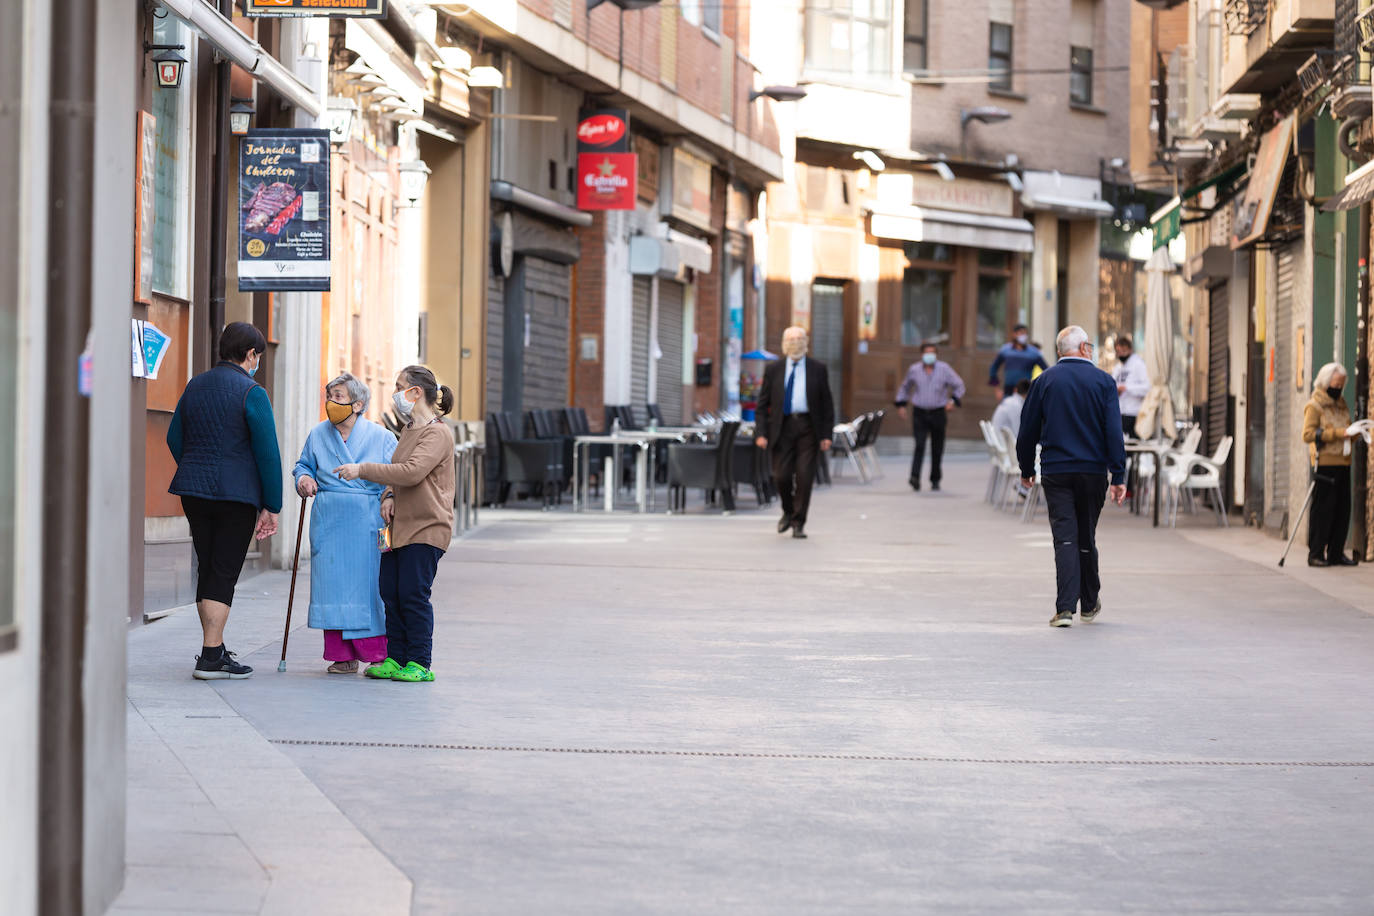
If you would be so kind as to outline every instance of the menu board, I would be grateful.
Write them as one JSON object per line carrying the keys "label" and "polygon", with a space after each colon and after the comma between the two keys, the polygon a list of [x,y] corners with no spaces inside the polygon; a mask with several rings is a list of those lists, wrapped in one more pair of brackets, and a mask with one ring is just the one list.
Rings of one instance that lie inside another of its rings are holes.
{"label": "menu board", "polygon": [[240,140],[238,172],[238,290],[243,291],[328,291],[330,287],[330,222],[329,131],[318,129],[253,129]]}

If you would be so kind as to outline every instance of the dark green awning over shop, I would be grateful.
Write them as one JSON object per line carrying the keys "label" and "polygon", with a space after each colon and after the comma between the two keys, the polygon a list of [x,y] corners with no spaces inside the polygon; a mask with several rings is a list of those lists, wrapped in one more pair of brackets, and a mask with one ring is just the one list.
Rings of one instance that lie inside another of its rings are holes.
{"label": "dark green awning over shop", "polygon": [[1178,235],[1181,230],[1182,211],[1184,202],[1213,187],[1220,187],[1224,194],[1229,188],[1246,175],[1246,164],[1242,162],[1232,166],[1204,181],[1186,189],[1173,201],[1172,205],[1156,213],[1151,224],[1154,248],[1161,248]]}

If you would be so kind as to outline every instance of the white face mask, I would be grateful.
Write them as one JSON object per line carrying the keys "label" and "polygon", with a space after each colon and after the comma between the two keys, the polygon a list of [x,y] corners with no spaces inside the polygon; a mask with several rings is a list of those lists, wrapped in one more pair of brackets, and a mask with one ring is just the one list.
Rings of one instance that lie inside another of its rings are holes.
{"label": "white face mask", "polygon": [[1024,334],[1017,334],[1015,338],[1016,342],[1021,345],[1026,345],[1028,342],[1028,335]]}
{"label": "white face mask", "polygon": [[413,410],[414,404],[405,398],[405,392],[395,392],[393,395],[393,402],[399,414],[403,416],[409,416]]}

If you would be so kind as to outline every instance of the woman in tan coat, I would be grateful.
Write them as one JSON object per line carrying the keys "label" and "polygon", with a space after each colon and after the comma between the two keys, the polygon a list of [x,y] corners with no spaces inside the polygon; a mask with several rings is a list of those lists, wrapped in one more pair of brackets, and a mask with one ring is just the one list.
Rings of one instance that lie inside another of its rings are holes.
{"label": "woman in tan coat", "polygon": [[393,400],[398,413],[408,421],[389,463],[345,464],[333,472],[343,480],[363,479],[385,485],[380,512],[390,531],[390,548],[380,559],[379,587],[385,611],[388,658],[364,671],[368,677],[406,682],[434,681],[431,659],[434,616],[430,596],[437,565],[452,539],[455,494],[454,435],[439,417],[452,411],[454,399],[451,389],[438,384],[431,370],[411,365],[398,373]]}
{"label": "woman in tan coat", "polygon": [[1350,518],[1351,482],[1351,437],[1359,432],[1351,426],[1351,414],[1341,393],[1348,377],[1345,368],[1337,363],[1328,363],[1317,373],[1311,398],[1304,408],[1303,441],[1309,443],[1311,459],[1316,466],[1315,481],[1309,518],[1308,565],[1318,567],[1355,565],[1356,561],[1343,554]]}

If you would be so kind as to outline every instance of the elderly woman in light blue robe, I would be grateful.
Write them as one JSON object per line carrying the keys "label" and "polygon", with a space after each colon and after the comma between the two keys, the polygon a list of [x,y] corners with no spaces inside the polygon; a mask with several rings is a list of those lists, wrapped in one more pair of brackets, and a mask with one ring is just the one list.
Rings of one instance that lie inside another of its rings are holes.
{"label": "elderly woman in light blue robe", "polygon": [[315,497],[311,515],[311,585],[309,627],[324,630],[324,658],[331,662],[327,672],[345,674],[357,672],[359,662],[379,662],[387,657],[385,618],[378,577],[381,551],[378,532],[384,526],[379,507],[384,486],[364,480],[342,480],[332,472],[342,465],[366,462],[389,463],[398,441],[390,431],[362,416],[370,400],[369,388],[349,373],[343,373],[326,385],[326,419],[310,431],[293,473],[301,497]]}

